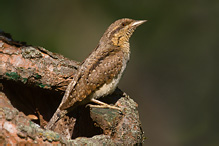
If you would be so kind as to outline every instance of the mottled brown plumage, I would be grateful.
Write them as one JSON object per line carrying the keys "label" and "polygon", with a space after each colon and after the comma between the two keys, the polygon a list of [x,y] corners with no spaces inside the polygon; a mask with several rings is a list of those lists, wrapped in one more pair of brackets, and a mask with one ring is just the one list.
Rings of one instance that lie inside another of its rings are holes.
{"label": "mottled brown plumage", "polygon": [[134,31],[136,27],[145,22],[145,20],[138,21],[126,18],[115,21],[113,24],[112,23],[103,35],[99,42],[98,46],[94,50],[82,63],[77,72],[71,83],[69,84],[61,103],[57,110],[48,124],[46,129],[50,129],[56,121],[62,117],[67,113],[76,107],[81,104],[85,104],[91,101],[98,103],[110,108],[117,108],[100,102],[97,99],[102,96],[105,96],[112,93],[114,91],[118,84],[124,70],[129,59],[130,54],[129,45],[129,39]]}

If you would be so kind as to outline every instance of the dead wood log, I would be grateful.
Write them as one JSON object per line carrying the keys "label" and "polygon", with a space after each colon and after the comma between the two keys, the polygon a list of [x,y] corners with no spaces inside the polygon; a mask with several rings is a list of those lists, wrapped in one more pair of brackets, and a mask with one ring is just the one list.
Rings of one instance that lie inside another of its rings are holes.
{"label": "dead wood log", "polygon": [[[117,104],[126,111],[122,114],[117,111],[112,109],[86,108],[85,106],[79,107],[59,121],[54,131],[45,130],[44,127],[52,116],[60,102],[67,86],[77,70],[80,63],[66,58],[61,55],[53,53],[41,47],[28,45],[23,42],[14,41],[9,34],[0,31],[0,143],[6,144],[10,143],[29,144],[33,143],[44,144],[56,144],[60,143],[67,144],[78,144],[82,145],[89,144],[107,144],[111,145],[128,144],[134,144],[141,145],[144,139],[137,109],[137,105],[130,97],[120,90],[118,89],[111,95],[102,99],[105,102],[111,104]],[[65,138],[71,135],[71,140]]]}

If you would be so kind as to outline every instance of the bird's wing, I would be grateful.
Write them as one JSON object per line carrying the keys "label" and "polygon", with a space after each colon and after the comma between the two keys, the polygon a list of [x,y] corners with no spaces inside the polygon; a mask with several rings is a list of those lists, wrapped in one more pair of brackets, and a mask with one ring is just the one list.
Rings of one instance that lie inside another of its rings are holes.
{"label": "bird's wing", "polygon": [[67,92],[63,99],[64,102],[61,104],[60,109],[63,110],[68,109],[73,107],[76,102],[80,102],[87,98],[90,95],[100,88],[105,84],[107,84],[111,82],[113,78],[115,78],[120,72],[122,68],[124,59],[123,56],[124,56],[122,51],[117,48],[108,48],[110,49],[100,50],[96,49],[95,53],[93,53],[85,60],[80,68],[79,72],[77,74],[76,78],[72,81],[68,87]]}

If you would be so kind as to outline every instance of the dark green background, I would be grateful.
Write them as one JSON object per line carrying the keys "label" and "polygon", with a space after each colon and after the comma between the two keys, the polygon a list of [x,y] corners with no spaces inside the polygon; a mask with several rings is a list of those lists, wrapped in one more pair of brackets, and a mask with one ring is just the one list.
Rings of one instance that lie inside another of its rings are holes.
{"label": "dark green background", "polygon": [[102,0],[90,1],[73,1],[68,0],[59,2],[50,0],[46,2],[42,0],[34,1],[0,1],[0,29],[11,34],[15,40],[24,41],[30,44],[44,47],[50,51],[59,53],[74,60],[81,61],[86,58],[91,51],[96,47],[101,36],[109,25],[117,19],[126,17],[136,19],[147,19],[148,22],[139,27],[131,38],[131,59],[124,76],[119,85],[122,90],[126,92],[138,103],[139,107],[140,117],[146,137],[145,145],[156,146],[214,146],[219,145],[219,119],[219,110],[218,106],[219,100],[218,78],[219,74],[218,66],[219,44],[219,0],[185,0],[181,1],[161,0],[147,0],[143,1],[135,0],[114,0],[106,1]]}

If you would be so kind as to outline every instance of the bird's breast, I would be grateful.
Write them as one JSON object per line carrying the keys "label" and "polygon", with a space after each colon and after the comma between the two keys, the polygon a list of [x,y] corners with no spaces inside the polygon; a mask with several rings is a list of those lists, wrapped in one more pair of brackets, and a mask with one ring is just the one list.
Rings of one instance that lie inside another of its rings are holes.
{"label": "bird's breast", "polygon": [[128,60],[124,60],[123,62],[123,66],[122,66],[121,70],[117,76],[111,80],[111,82],[103,84],[98,90],[94,92],[91,98],[92,98],[96,99],[100,97],[109,95],[109,94],[113,93],[117,86],[119,82],[126,67],[127,63]]}

